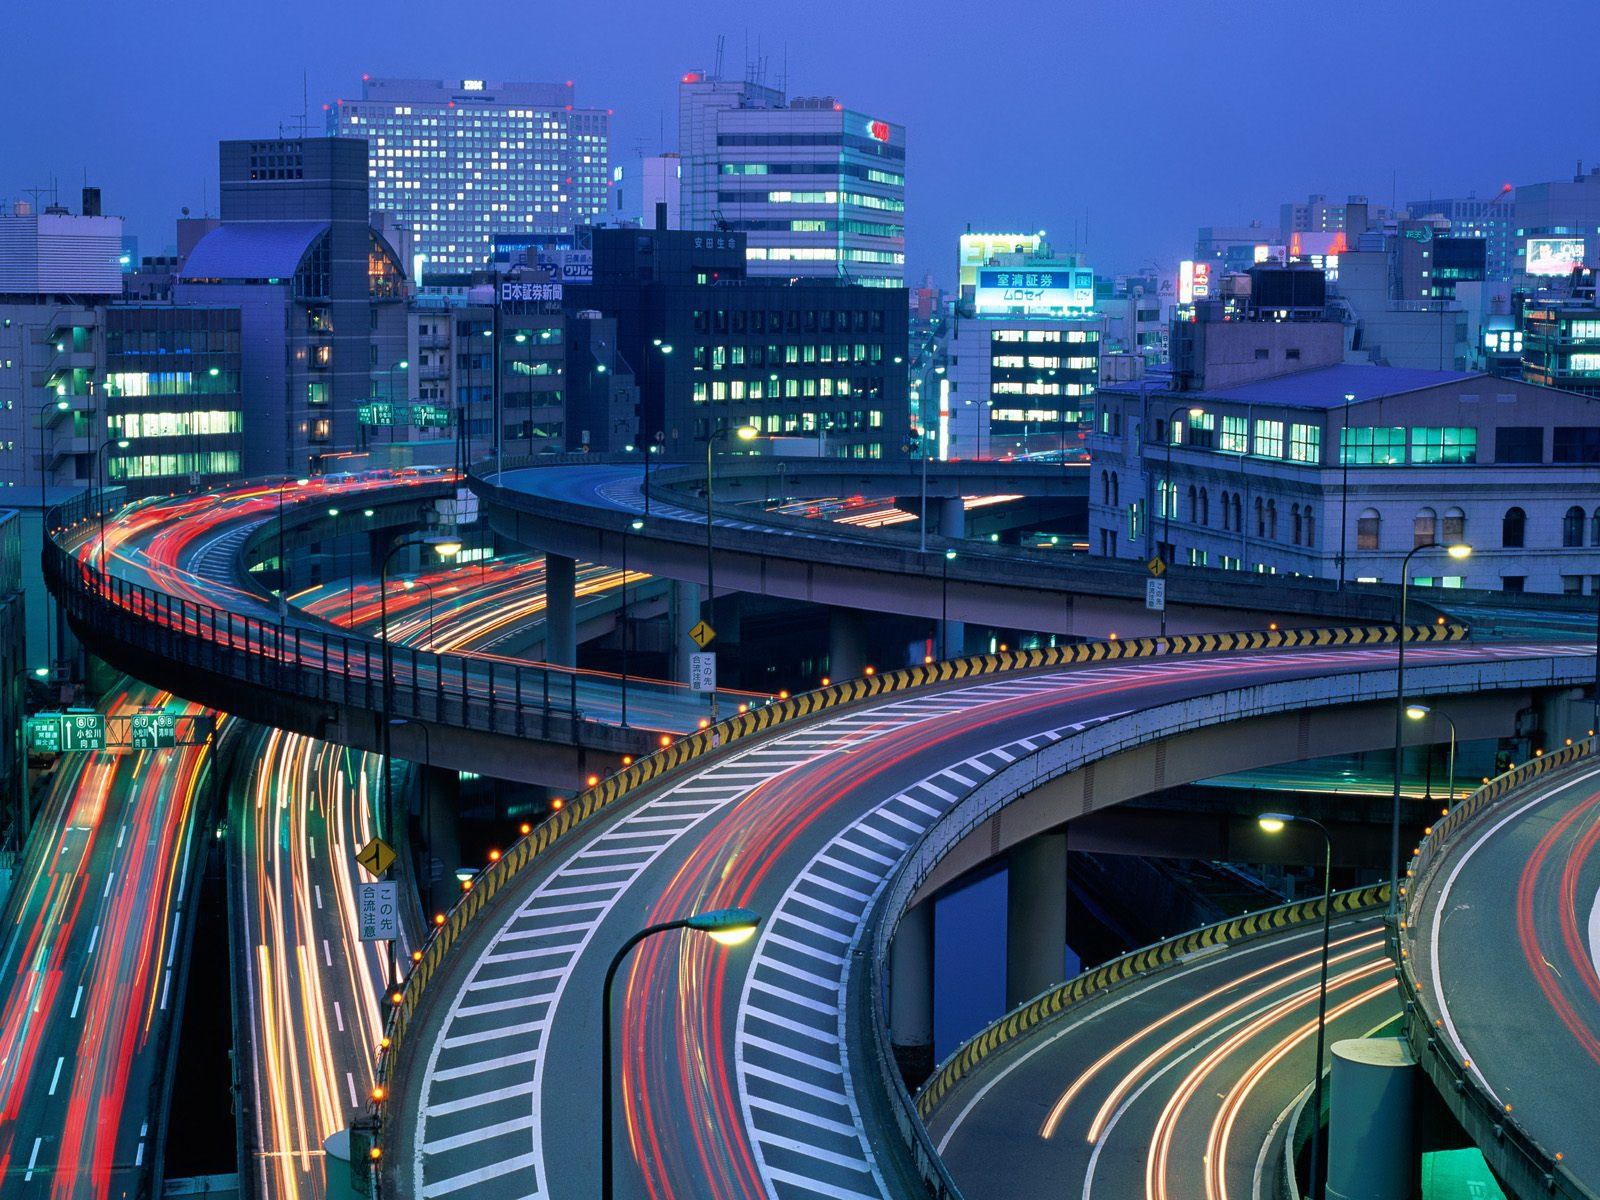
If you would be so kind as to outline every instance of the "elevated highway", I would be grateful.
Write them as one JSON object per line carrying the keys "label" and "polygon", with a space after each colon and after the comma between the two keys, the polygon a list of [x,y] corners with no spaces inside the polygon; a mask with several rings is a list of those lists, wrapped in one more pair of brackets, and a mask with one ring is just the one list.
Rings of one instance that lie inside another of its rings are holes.
{"label": "elevated highway", "polygon": [[[715,468],[713,529],[717,592],[742,592],[864,610],[1093,638],[1155,633],[1159,617],[1145,608],[1146,569],[1135,563],[965,541],[953,516],[924,545],[918,534],[773,513],[754,503],[766,495],[893,495],[921,484],[906,466],[758,459],[722,460]],[[617,563],[626,540],[629,561],[652,574],[704,586],[707,562],[703,467],[667,466],[652,471],[647,509],[641,465],[569,455],[477,469],[471,480],[493,528],[516,543],[577,560]],[[1383,590],[1339,589],[1325,581],[1284,578],[1263,589],[1253,576],[1175,567],[1167,576],[1168,631],[1203,632],[1393,620],[1394,600]],[[930,504],[959,505],[959,496],[1026,491],[1028,495],[1083,494],[1087,471],[1073,465],[963,463],[929,468]],[[1432,619],[1432,609],[1417,607],[1419,619]]]}
{"label": "elevated highway", "polygon": [[[243,567],[277,544],[281,503],[284,552],[337,537],[369,537],[385,549],[396,533],[437,526],[439,501],[454,495],[453,477],[434,472],[320,478],[301,488],[261,482],[124,506],[106,514],[102,564],[100,515],[89,496],[59,511],[44,560],[47,579],[84,644],[111,663],[203,703],[273,726],[362,749],[381,748],[383,644],[280,604],[247,578]],[[706,702],[677,685],[635,678],[627,683],[629,728],[620,727],[622,685],[616,677],[494,657],[394,646],[389,711],[427,730],[434,764],[567,787],[698,726]],[[759,698],[730,692],[725,711]]]}
{"label": "elevated highway", "polygon": [[[1296,759],[1305,743],[1324,754],[1381,746],[1392,736],[1392,652],[1380,646],[1341,646],[1296,631],[1252,637],[1261,650],[1197,656],[1167,653],[1184,640],[1103,643],[927,666],[806,694],[699,733],[589,790],[488,869],[424,950],[391,1019],[382,1138],[386,1196],[590,1196],[600,1147],[572,1131],[598,1129],[595,1086],[599,983],[612,951],[643,924],[706,908],[741,904],[767,915],[752,950],[725,953],[701,940],[658,939],[640,950],[620,979],[623,1194],[805,1197],[958,1194],[902,1093],[889,1048],[891,1016],[927,1003],[926,980],[888,977],[896,928],[955,845],[1050,780],[1078,779],[1077,804],[1061,810],[1060,821],[1148,791],[1164,769],[1146,753],[1177,733],[1310,714],[1303,739],[1229,738],[1200,775]],[[1419,694],[1500,694],[1508,721],[1540,689],[1569,687],[1593,668],[1586,645],[1474,646],[1441,642],[1408,653]],[[1061,951],[1035,948],[1032,969],[1059,979]],[[1460,632],[1430,626],[1420,633],[1437,640]]]}
{"label": "elevated highway", "polygon": [[1600,1113],[1593,1100],[1600,1086],[1600,814],[1600,763],[1592,737],[1533,761],[1486,785],[1435,826],[1411,866],[1398,966],[1403,990],[1414,999],[1406,1005],[1409,1037],[1421,1066],[1513,1196],[1591,1200],[1600,1194]]}
{"label": "elevated highway", "polygon": [[[1295,1116],[1310,1088],[1316,1019],[1322,907],[1320,898],[1203,928],[1112,961],[1023,1004],[972,1038],[946,1060],[917,1097],[917,1108],[939,1153],[967,1200],[995,1200],[1047,1191],[1121,1200],[1278,1197],[1294,1147]],[[1337,895],[1330,943],[1329,1040],[1363,1036],[1398,1025],[1401,1003],[1384,943],[1387,885]]]}

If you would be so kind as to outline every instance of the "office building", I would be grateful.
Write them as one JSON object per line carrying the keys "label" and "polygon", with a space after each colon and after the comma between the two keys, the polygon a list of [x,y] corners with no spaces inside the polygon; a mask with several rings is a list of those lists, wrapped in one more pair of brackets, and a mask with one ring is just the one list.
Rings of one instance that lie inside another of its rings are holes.
{"label": "office building", "polygon": [[613,168],[608,219],[611,224],[671,229],[682,228],[681,201],[681,158],[677,153],[652,155],[637,155]]}
{"label": "office building", "polygon": [[756,82],[724,80],[696,70],[683,76],[679,88],[679,128],[681,163],[681,222],[684,229],[744,233],[751,277],[794,278],[835,277],[862,284],[899,287],[904,281],[905,128],[876,115],[851,110],[831,97],[795,98]]}
{"label": "office building", "polygon": [[1475,197],[1416,200],[1408,202],[1407,209],[1412,218],[1438,217],[1448,223],[1448,232],[1451,237],[1480,238],[1485,242],[1484,252],[1486,279],[1506,281],[1522,270],[1520,256],[1513,252],[1512,227],[1512,187],[1508,184],[1492,198],[1482,199]]}
{"label": "office building", "polygon": [[1592,281],[1594,272],[1585,271],[1579,277],[1587,277],[1589,285],[1566,299],[1543,295],[1528,298],[1522,310],[1519,340],[1521,376],[1526,381],[1591,396],[1600,396],[1600,305],[1596,304]]}
{"label": "office building", "polygon": [[1269,256],[1270,248],[1279,241],[1278,231],[1265,226],[1258,220],[1247,225],[1234,227],[1205,226],[1198,229],[1193,262],[1206,265],[1207,274],[1219,279],[1226,275],[1243,272]]}
{"label": "office building", "polygon": [[[1380,225],[1394,217],[1392,211],[1384,206],[1372,206],[1365,196],[1352,195],[1344,202],[1330,202],[1325,194],[1311,194],[1304,203],[1288,202],[1280,205],[1280,223],[1279,232],[1282,243],[1286,245],[1292,242],[1295,234],[1327,234],[1344,233],[1351,245],[1367,227]],[[1353,224],[1351,220],[1353,214],[1360,220]]]}
{"label": "office building", "polygon": [[947,361],[936,432],[939,458],[971,459],[1037,456],[1077,458],[1083,455],[1097,381],[1104,321],[1095,310],[1095,273],[1075,255],[1057,255],[1041,234],[963,234],[958,249],[961,292],[947,345]]}
{"label": "office building", "polygon": [[[22,734],[27,707],[25,703],[27,671],[25,605],[22,564],[21,514],[14,510],[0,510],[0,727],[8,732],[0,741],[0,845],[10,849],[23,847],[33,819]],[[9,873],[19,856],[8,854],[0,865],[0,894],[9,894]],[[40,573],[35,565],[29,573],[37,577]],[[30,660],[42,666],[48,659]]]}
{"label": "office building", "polygon": [[1592,168],[1585,174],[1580,163],[1572,179],[1516,186],[1512,208],[1513,224],[1511,250],[1515,270],[1533,287],[1570,274],[1574,267],[1593,264],[1600,255],[1600,168]]}
{"label": "office building", "polygon": [[372,208],[388,211],[413,232],[417,261],[405,264],[424,286],[465,286],[472,270],[488,266],[495,234],[561,235],[606,216],[609,179],[609,110],[577,106],[573,84],[379,78],[363,77],[360,100],[340,99],[328,107],[328,132],[368,141]]}
{"label": "office building", "polygon": [[1341,363],[1337,327],[1325,322],[1217,322],[1210,325],[1184,373],[1103,384],[1091,451],[1094,466],[1090,500],[1091,553],[1144,561],[1155,555],[1180,565],[1339,578],[1341,547],[1347,580],[1395,583],[1405,553],[1428,542],[1469,543],[1474,551],[1464,563],[1433,553],[1412,558],[1412,583],[1425,586],[1557,592],[1591,591],[1600,572],[1600,503],[1592,486],[1600,456],[1600,401],[1484,374]]}
{"label": "office building", "polygon": [[245,429],[241,466],[244,474],[301,474],[328,469],[364,452],[360,407],[385,396],[389,372],[406,356],[408,282],[398,252],[370,225],[366,144],[358,138],[299,138],[222,142],[220,147],[221,219],[183,257],[173,291],[176,303],[233,307],[240,310],[242,395]]}
{"label": "office building", "polygon": [[[660,440],[665,457],[682,461],[699,455],[706,438],[736,427],[755,426],[777,446],[785,439],[824,455],[872,459],[901,454],[907,435],[906,372],[908,297],[904,288],[864,287],[833,279],[775,279],[746,276],[746,234],[620,229],[593,230],[594,283],[566,287],[568,313],[597,312],[616,321],[616,351],[636,379],[639,392],[639,440]],[[607,364],[573,361],[572,375]]]}

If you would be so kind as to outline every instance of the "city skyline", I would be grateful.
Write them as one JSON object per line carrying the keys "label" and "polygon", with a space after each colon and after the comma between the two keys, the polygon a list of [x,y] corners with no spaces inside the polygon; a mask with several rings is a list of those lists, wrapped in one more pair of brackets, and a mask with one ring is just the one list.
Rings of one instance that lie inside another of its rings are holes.
{"label": "city skyline", "polygon": [[[1230,12],[1168,13],[1140,31],[1136,57],[1120,7],[1097,3],[1074,10],[1068,27],[1049,5],[1023,4],[985,12],[993,46],[961,36],[956,22],[926,21],[927,7],[892,6],[865,36],[841,39],[836,31],[861,29],[859,14],[830,2],[799,25],[779,6],[704,5],[692,28],[635,3],[526,16],[510,5],[484,4],[418,42],[406,21],[373,24],[371,4],[324,13],[315,39],[268,10],[218,19],[189,2],[153,11],[110,9],[81,36],[84,61],[179,56],[186,65],[181,88],[149,72],[109,76],[93,88],[63,91],[47,57],[11,64],[0,94],[16,121],[0,166],[0,199],[17,200],[53,186],[69,201],[83,181],[104,188],[107,211],[125,216],[145,255],[167,249],[179,210],[216,211],[214,146],[220,139],[274,135],[306,112],[313,134],[324,129],[323,104],[359,96],[362,75],[574,82],[580,104],[613,109],[612,161],[676,146],[677,84],[684,72],[714,67],[717,30],[725,33],[724,76],[741,76],[748,53],[794,96],[833,95],[855,110],[879,113],[907,129],[907,279],[950,282],[956,236],[964,229],[1050,229],[1053,241],[1109,275],[1187,257],[1197,225],[1273,224],[1278,204],[1320,192],[1337,202],[1354,192],[1381,204],[1422,196],[1490,195],[1504,183],[1568,178],[1577,162],[1600,156],[1560,123],[1534,121],[1505,97],[1559,76],[1580,110],[1598,89],[1579,68],[1581,41],[1557,42],[1534,63],[1460,37],[1487,4],[1416,4],[1397,14],[1376,3],[1293,21],[1260,5]],[[298,52],[238,60],[230,48],[292,34]],[[1528,24],[1578,18],[1579,4],[1538,4]],[[478,38],[482,27],[539,34],[532,55],[513,50],[520,37]],[[21,45],[39,17],[21,14]]]}

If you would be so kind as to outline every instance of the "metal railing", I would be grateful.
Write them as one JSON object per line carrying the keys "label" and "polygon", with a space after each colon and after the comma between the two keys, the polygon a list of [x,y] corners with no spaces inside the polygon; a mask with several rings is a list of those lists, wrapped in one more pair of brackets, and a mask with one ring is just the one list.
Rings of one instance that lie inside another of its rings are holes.
{"label": "metal railing", "polygon": [[1519,1196],[1549,1196],[1572,1200],[1600,1200],[1600,1195],[1573,1176],[1558,1153],[1547,1149],[1492,1095],[1435,1024],[1439,1017],[1430,1011],[1428,997],[1414,971],[1416,929],[1428,884],[1458,836],[1479,818],[1532,781],[1595,756],[1598,742],[1592,736],[1535,758],[1492,779],[1454,807],[1429,830],[1408,867],[1404,895],[1404,918],[1399,929],[1390,930],[1390,947],[1405,1004],[1405,1033],[1414,1055],[1459,1122],[1483,1152],[1498,1176]]}
{"label": "metal railing", "polygon": [[[86,493],[52,511],[43,562],[46,580],[69,616],[102,638],[189,667],[291,697],[377,712],[384,708],[384,644],[377,639],[245,615],[104,573],[69,546],[80,533],[85,547],[92,548],[94,527],[101,516],[95,493]],[[599,749],[627,751],[637,739],[584,715],[579,674],[557,668],[438,653],[390,644],[388,707],[391,716],[517,737],[530,737]],[[107,506],[108,521],[125,506]]]}

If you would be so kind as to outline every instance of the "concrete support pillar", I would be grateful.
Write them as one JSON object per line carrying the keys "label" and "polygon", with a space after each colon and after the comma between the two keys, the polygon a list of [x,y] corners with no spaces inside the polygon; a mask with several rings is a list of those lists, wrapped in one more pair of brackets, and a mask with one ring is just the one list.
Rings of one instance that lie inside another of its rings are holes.
{"label": "concrete support pillar", "polygon": [[934,938],[933,903],[930,899],[910,909],[902,918],[895,932],[891,950],[890,973],[890,1025],[893,1054],[908,1088],[914,1089],[931,1073],[933,1066],[933,962]]}
{"label": "concrete support pillar", "polygon": [[673,581],[670,601],[670,614],[672,669],[675,681],[689,683],[690,654],[698,649],[689,637],[689,632],[700,619],[700,585],[691,582]]}
{"label": "concrete support pillar", "polygon": [[576,667],[575,559],[549,553],[545,557],[547,602],[546,613],[547,633],[545,647],[547,661],[560,666]]}
{"label": "concrete support pillar", "polygon": [[836,608],[829,613],[829,675],[835,682],[860,677],[867,662],[867,623],[865,614],[856,610]]}
{"label": "concrete support pillar", "polygon": [[1404,1038],[1369,1038],[1339,1041],[1332,1046],[1329,1088],[1328,1172],[1325,1194],[1329,1200],[1408,1200],[1415,1195],[1418,1158],[1414,1114],[1418,1067]]}
{"label": "concrete support pillar", "polygon": [[964,504],[960,497],[940,499],[937,503],[939,507],[939,534],[947,538],[964,538],[966,534],[966,520]]}
{"label": "concrete support pillar", "polygon": [[421,901],[428,917],[451,906],[458,897],[453,872],[461,863],[459,824],[460,784],[458,771],[432,766],[418,766],[417,773],[419,793],[414,800],[420,816],[420,836],[417,847],[417,884]]}
{"label": "concrete support pillar", "polygon": [[1006,1006],[1010,1009],[1062,981],[1065,969],[1067,881],[1067,838],[1064,832],[1038,834],[1017,845],[1010,853],[1008,865],[1006,951]]}

